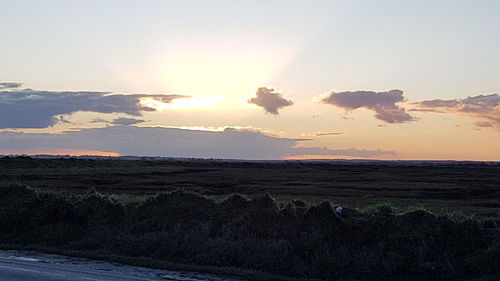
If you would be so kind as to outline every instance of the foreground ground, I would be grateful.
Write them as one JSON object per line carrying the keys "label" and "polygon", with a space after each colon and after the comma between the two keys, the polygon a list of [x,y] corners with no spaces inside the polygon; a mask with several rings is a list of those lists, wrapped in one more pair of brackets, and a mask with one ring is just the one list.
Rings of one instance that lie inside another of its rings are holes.
{"label": "foreground ground", "polygon": [[[32,249],[162,268],[223,274],[251,280],[290,280],[294,279],[349,280],[412,280],[416,277],[426,280],[497,280],[500,275],[500,242],[498,228],[499,165],[494,163],[459,165],[455,163],[373,163],[368,165],[357,163],[245,162],[191,161],[137,161],[62,159],[64,160],[18,159],[0,159],[0,249]],[[341,213],[334,207],[340,204],[345,208]]]}

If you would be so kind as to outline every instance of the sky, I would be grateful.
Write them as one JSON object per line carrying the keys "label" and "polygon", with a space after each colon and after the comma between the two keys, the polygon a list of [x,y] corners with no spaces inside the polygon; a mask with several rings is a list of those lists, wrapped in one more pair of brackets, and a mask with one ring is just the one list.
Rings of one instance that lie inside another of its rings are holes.
{"label": "sky", "polygon": [[461,160],[500,161],[500,16],[500,1],[404,1],[270,1],[138,1],[118,0],[54,1],[0,1],[0,154],[130,155],[246,159],[318,159]]}

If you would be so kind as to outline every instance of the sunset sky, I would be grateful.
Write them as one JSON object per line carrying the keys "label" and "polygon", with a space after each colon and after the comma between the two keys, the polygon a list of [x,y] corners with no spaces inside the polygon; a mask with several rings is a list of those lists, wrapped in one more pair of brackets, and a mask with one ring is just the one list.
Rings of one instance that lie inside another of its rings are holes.
{"label": "sunset sky", "polygon": [[500,1],[230,1],[135,1],[119,0],[55,1],[0,1],[0,154],[75,154],[130,155],[250,159],[293,159],[314,158],[440,160],[500,160]]}

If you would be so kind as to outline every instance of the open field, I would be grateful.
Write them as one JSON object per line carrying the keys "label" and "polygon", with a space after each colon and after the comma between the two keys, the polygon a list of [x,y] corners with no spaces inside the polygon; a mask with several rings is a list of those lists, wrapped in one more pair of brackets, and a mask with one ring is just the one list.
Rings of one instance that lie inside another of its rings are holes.
{"label": "open field", "polygon": [[44,189],[83,192],[94,190],[107,194],[126,194],[138,199],[164,191],[183,189],[218,198],[223,198],[230,194],[238,193],[250,196],[269,193],[279,200],[300,199],[314,203],[324,200],[351,207],[361,207],[381,203],[389,203],[400,208],[427,208],[437,213],[457,211],[484,219],[500,220],[500,163],[437,163],[377,162],[371,163],[335,162],[331,163],[285,162],[230,162],[202,160],[182,161],[135,161],[113,160],[61,159],[0,159],[0,182],[14,182]]}

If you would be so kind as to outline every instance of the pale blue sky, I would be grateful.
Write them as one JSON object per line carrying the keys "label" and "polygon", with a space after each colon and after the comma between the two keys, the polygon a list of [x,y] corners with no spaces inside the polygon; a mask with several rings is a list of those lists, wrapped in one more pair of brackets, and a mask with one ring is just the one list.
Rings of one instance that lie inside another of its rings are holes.
{"label": "pale blue sky", "polygon": [[[303,145],[322,149],[306,151],[342,151],[353,157],[366,149],[368,156],[380,150],[383,157],[410,159],[500,159],[500,94],[500,1],[491,0],[465,1],[381,1],[166,1],[94,0],[78,1],[0,0],[0,91],[5,90],[0,98],[0,116],[5,119],[0,131],[15,130],[23,137],[23,133],[51,133],[88,128],[94,129],[114,125],[119,118],[139,118],[135,124],[140,127],[200,128],[220,132],[229,127],[292,139],[287,145]],[[130,97],[103,98],[100,93],[57,93],[57,91],[81,91],[85,90],[137,95]],[[153,94],[177,94],[191,97],[163,103]],[[265,95],[252,104],[247,103],[261,86]],[[25,83],[21,88],[9,88],[1,82]],[[110,101],[110,109],[102,109],[98,103],[100,99]],[[132,116],[119,106],[132,106],[136,114]],[[74,94],[86,102],[76,105],[70,96]],[[341,95],[319,102],[333,91]],[[30,151],[43,151],[43,147],[34,147]],[[433,99],[448,100],[437,104]],[[16,117],[6,112],[20,112]],[[4,153],[10,148],[0,147]],[[36,140],[39,135],[28,135]],[[310,141],[299,141],[306,136]]]}
{"label": "pale blue sky", "polygon": [[256,48],[281,48],[290,50],[290,59],[265,81],[285,90],[292,96],[311,96],[334,89],[339,91],[363,89],[384,90],[401,87],[415,100],[437,97],[448,98],[499,91],[497,80],[500,75],[500,16],[500,1],[124,1],[0,1],[0,43],[0,77],[5,80],[22,82],[33,88],[78,90],[85,89],[119,91],[168,91],[167,86],[150,79],[151,84],[141,89],[133,88],[114,72],[117,68],[146,69],[157,56],[171,53],[173,48],[188,48],[193,54],[208,49],[238,50],[242,46],[248,46],[247,53]]}

